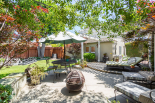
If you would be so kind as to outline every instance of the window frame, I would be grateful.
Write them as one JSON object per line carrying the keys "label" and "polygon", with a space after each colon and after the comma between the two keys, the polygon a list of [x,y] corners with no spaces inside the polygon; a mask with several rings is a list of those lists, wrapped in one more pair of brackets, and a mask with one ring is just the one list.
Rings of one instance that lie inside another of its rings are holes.
{"label": "window frame", "polygon": [[89,46],[88,48],[88,52],[87,51],[87,46],[86,49],[86,53],[88,53],[89,53],[90,49],[89,51]]}
{"label": "window frame", "polygon": [[[91,48],[91,53],[95,53],[95,47],[93,45]],[[92,51],[92,47],[94,47],[94,51]]]}
{"label": "window frame", "polygon": [[122,48],[123,47],[119,46],[119,55],[123,54],[122,53]]}

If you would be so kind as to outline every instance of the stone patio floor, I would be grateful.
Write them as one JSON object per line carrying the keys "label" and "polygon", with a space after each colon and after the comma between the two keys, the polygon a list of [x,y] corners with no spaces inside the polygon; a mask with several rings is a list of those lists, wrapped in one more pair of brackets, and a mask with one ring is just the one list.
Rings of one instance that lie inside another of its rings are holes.
{"label": "stone patio floor", "polygon": [[[83,68],[85,69],[75,69],[82,71],[82,72],[85,77],[85,84],[83,89],[82,90],[82,91],[77,92],[73,92],[69,93],[66,87],[65,80],[66,75],[65,74],[61,74],[60,77],[57,78],[53,84],[53,72],[51,71],[49,75],[43,80],[41,84],[34,86],[30,86],[26,85],[22,90],[17,100],[12,103],[109,103],[106,101],[110,100],[114,100],[115,96],[114,91],[114,85],[118,83],[122,83],[124,81],[122,80],[123,76],[122,75],[114,74],[107,73],[98,71],[88,68]],[[126,100],[127,98],[129,101],[129,103],[135,103],[135,101],[122,94],[118,92],[117,95],[117,100],[121,102],[119,103],[127,103]]]}

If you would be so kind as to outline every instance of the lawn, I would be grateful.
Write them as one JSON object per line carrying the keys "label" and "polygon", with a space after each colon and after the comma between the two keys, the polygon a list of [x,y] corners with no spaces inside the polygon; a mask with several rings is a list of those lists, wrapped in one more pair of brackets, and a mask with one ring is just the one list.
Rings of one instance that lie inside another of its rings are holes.
{"label": "lawn", "polygon": [[[16,73],[25,72],[25,69],[30,65],[15,65],[17,66],[12,66],[8,68],[4,67],[0,70],[0,79],[7,76],[8,75],[12,73]],[[47,69],[47,68],[49,65],[46,67],[46,60],[42,60],[35,62],[39,67],[45,67],[45,72]],[[51,60],[49,61],[51,66],[52,66],[52,63],[51,62],[55,60]],[[35,65],[33,64],[32,64],[31,67]],[[63,66],[62,68],[64,68]],[[72,64],[71,63],[71,65],[72,65]]]}

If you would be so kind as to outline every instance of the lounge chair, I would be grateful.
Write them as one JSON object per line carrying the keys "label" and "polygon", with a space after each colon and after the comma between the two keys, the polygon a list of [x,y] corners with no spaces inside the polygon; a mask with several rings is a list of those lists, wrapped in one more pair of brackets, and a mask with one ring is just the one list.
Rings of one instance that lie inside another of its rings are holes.
{"label": "lounge chair", "polygon": [[142,86],[136,84],[131,82],[124,82],[122,83],[117,84],[113,87],[115,88],[114,93],[115,91],[115,101],[116,99],[116,94],[118,90],[120,92],[131,98],[140,103],[153,103],[155,102],[154,98],[155,100],[155,96],[151,94],[155,94],[151,92],[155,92],[155,89],[152,90]]}
{"label": "lounge chair", "polygon": [[108,68],[113,67],[123,67],[124,70],[124,66],[130,66],[131,64],[139,66],[141,69],[141,65],[139,64],[143,59],[144,58],[136,57],[131,57],[133,58],[129,58],[128,61],[114,62],[116,61],[107,61],[106,63],[107,67],[110,67]]}
{"label": "lounge chair", "polygon": [[122,72],[123,77],[123,81],[127,80],[131,80],[142,81],[146,81],[147,83],[150,82],[151,89],[152,87],[152,83],[155,82],[155,72],[151,71],[139,71],[138,73],[130,72]]}

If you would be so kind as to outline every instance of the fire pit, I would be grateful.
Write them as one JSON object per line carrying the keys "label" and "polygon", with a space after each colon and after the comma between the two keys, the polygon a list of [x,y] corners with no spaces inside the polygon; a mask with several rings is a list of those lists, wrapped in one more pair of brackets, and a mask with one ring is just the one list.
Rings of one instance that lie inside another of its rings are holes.
{"label": "fire pit", "polygon": [[85,80],[84,76],[83,76],[82,72],[76,70],[72,70],[74,71],[71,71],[68,75],[66,79],[66,86],[70,93],[70,91],[79,91],[83,88]]}

